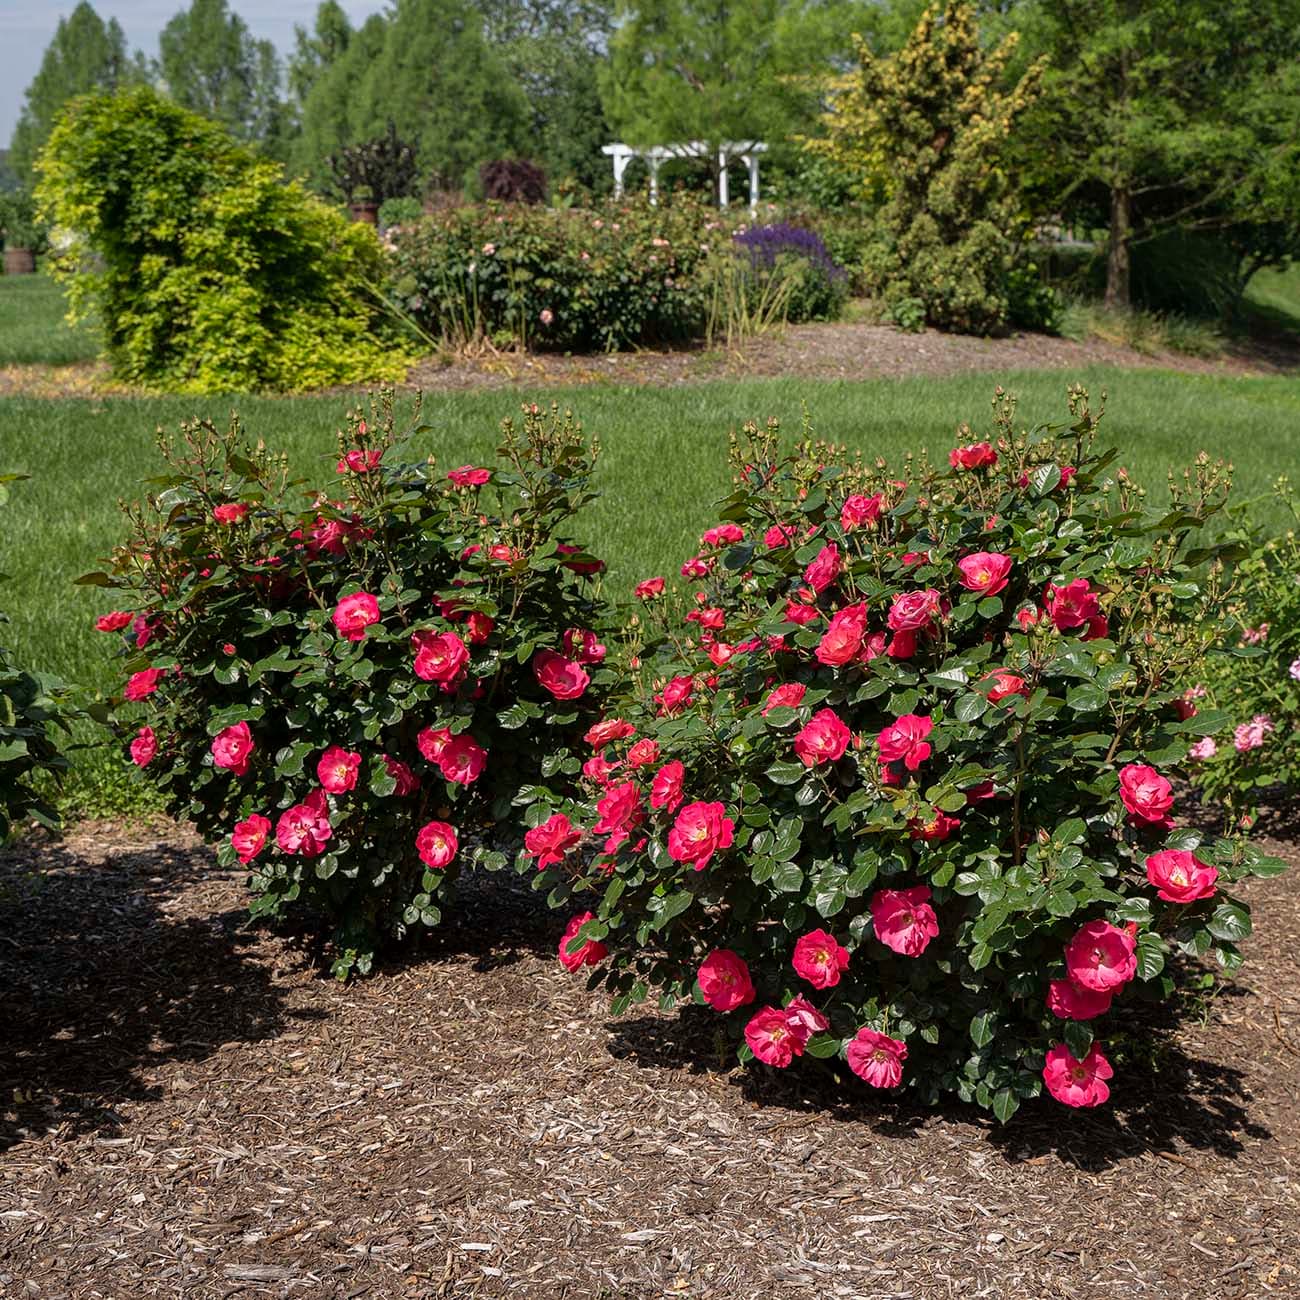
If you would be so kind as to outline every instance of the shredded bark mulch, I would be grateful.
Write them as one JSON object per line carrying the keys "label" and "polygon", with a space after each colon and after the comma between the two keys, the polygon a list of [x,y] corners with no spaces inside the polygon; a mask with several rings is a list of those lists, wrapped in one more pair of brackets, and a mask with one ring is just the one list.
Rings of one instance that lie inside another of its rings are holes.
{"label": "shredded bark mulch", "polygon": [[[927,330],[913,335],[889,326],[841,322],[794,325],[756,338],[729,350],[699,346],[584,355],[497,352],[475,357],[427,357],[412,367],[404,387],[432,392],[571,386],[667,386],[749,378],[869,379],[1027,369],[1072,369],[1092,365],[1163,369],[1198,374],[1260,375],[1293,373],[1300,368],[1300,340],[1286,336],[1234,342],[1221,357],[1198,358],[1168,351],[1145,352],[1097,339],[1078,342],[1029,332],[1004,338],[979,338]],[[103,362],[85,362],[67,366],[0,365],[0,396],[82,397],[128,394],[132,391],[112,382]]]}
{"label": "shredded bark mulch", "polygon": [[1242,977],[1158,1042],[1149,1062],[1126,1062],[1108,1109],[1074,1114],[1047,1102],[1027,1107],[1002,1129],[959,1107],[928,1113],[874,1094],[826,1090],[813,1071],[743,1073],[721,1060],[708,1015],[632,1011],[620,1020],[554,961],[561,922],[525,884],[505,875],[471,883],[445,925],[402,962],[347,987],[328,980],[315,954],[292,937],[247,927],[243,884],[183,829],[86,825],[59,841],[29,841],[0,855],[0,973],[7,989],[0,1031],[0,1295],[18,1297],[444,1297],[765,1297],[1230,1298],[1300,1295],[1300,908],[1293,875],[1251,884],[1257,929]]}

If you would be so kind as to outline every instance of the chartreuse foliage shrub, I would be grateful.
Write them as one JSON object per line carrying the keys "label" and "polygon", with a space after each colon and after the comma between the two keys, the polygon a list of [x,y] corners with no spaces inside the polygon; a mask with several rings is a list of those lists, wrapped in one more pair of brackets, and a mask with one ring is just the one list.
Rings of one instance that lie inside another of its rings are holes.
{"label": "chartreuse foliage shrub", "polygon": [[561,782],[579,769],[569,747],[596,713],[592,700],[612,679],[597,632],[602,608],[592,583],[603,565],[566,537],[570,516],[588,501],[594,454],[570,416],[526,407],[522,427],[508,421],[493,464],[445,469],[417,456],[425,425],[397,432],[390,398],[366,417],[355,411],[340,442],[336,491],[306,494],[281,458],[248,443],[236,421],[225,434],[199,422],[160,442],[167,468],[146,504],[130,509],[130,534],[105,571],[81,580],[118,590],[121,608],[98,619],[98,627],[123,638],[124,686],[114,712],[132,759],[178,812],[219,845],[221,861],[248,865],[257,916],[307,909],[331,923],[338,975],[367,970],[378,945],[439,921],[442,901],[465,863],[500,867],[506,860],[484,837],[522,787],[543,778]]}
{"label": "chartreuse foliage shrub", "polygon": [[820,318],[836,314],[844,298],[845,278],[816,237],[787,227],[764,228],[775,235],[752,232],[687,197],[678,196],[657,208],[638,202],[615,202],[593,210],[495,203],[446,211],[388,232],[395,258],[391,290],[394,299],[427,333],[457,347],[485,341],[550,350],[609,350],[702,337],[709,330],[720,292],[780,301],[782,321]]}
{"label": "chartreuse foliage shrub", "polygon": [[[31,818],[51,828],[56,824],[56,811],[48,799],[51,783],[56,783],[68,766],[58,744],[59,732],[68,733],[70,723],[80,715],[66,687],[48,675],[28,671],[15,664],[9,650],[0,642],[0,842],[6,840],[15,824]],[[24,475],[0,474],[0,506],[6,501],[10,484]],[[7,619],[0,610],[0,635]]]}
{"label": "chartreuse foliage shrub", "polygon": [[734,449],[735,489],[683,572],[687,587],[674,598],[657,577],[638,588],[656,631],[640,649],[648,684],[592,733],[584,799],[536,790],[518,863],[573,916],[559,955],[569,968],[590,963],[622,1009],[657,988],[667,1005],[690,998],[715,1008],[749,1059],[783,1069],[803,1055],[826,1059],[854,1085],[909,1089],[929,1103],[949,1092],[1007,1117],[1044,1087],[1069,1106],[1104,1102],[1112,1069],[1103,1046],[1116,1003],[1166,1000],[1174,994],[1178,954],[1209,955],[1232,971],[1251,920],[1232,888],[1243,877],[1282,869],[1240,839],[1209,840],[1179,824],[1171,779],[1183,770],[1190,745],[1218,720],[1175,712],[1183,672],[1203,655],[1206,613],[1222,596],[1213,551],[1193,544],[1227,492],[1223,469],[1202,459],[1159,512],[1094,443],[1097,419],[1075,389],[1069,426],[1017,433],[1010,401],[995,403],[996,434],[976,442],[967,428],[945,463],[854,464],[833,447],[807,443],[783,457],[775,432],[750,428]]}
{"label": "chartreuse foliage shrub", "polygon": [[1184,693],[1178,708],[1189,716],[1208,706],[1224,724],[1206,733],[1193,749],[1192,779],[1209,797],[1222,802],[1234,816],[1249,815],[1260,798],[1300,792],[1300,540],[1297,536],[1300,515],[1293,487],[1284,479],[1277,484],[1278,499],[1290,516],[1291,526],[1279,535],[1266,535],[1243,520],[1238,536],[1248,554],[1233,566],[1233,583],[1220,639],[1201,672]]}
{"label": "chartreuse foliage shrub", "polygon": [[234,141],[221,126],[141,86],[73,101],[63,112],[39,161],[38,198],[47,217],[75,237],[70,250],[55,262],[55,274],[68,282],[74,319],[93,311],[102,328],[106,354],[118,378],[143,386],[195,393],[255,389],[300,390],[324,385],[401,378],[407,361],[400,347],[381,338],[375,290],[383,276],[382,253],[373,229],[347,220],[295,182],[286,182],[281,168]]}

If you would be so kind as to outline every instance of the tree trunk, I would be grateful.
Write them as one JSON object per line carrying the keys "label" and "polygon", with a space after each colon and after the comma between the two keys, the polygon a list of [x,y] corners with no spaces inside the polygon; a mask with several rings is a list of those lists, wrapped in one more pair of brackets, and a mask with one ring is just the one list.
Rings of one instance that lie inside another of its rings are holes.
{"label": "tree trunk", "polygon": [[1130,302],[1131,195],[1125,182],[1111,186],[1110,217],[1105,298],[1105,306],[1127,308]]}

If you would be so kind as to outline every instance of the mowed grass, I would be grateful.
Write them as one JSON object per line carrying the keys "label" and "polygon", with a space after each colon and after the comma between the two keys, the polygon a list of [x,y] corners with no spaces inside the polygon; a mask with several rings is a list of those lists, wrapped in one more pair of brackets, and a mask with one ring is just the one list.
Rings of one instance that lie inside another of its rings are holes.
{"label": "mowed grass", "polygon": [[[757,381],[716,383],[671,389],[618,389],[438,395],[426,399],[423,419],[434,427],[416,445],[448,466],[485,461],[496,444],[499,422],[528,398],[570,406],[603,444],[597,479],[602,495],[579,522],[579,531],[609,563],[609,593],[626,598],[634,581],[657,572],[672,576],[714,518],[713,503],[728,490],[727,434],[748,419],[778,418],[794,438],[806,412],[817,435],[892,461],[921,446],[943,456],[963,419],[983,431],[995,382],[1018,394],[1025,423],[1062,419],[1066,385],[1078,379],[1098,398],[1108,390],[1107,437],[1123,449],[1122,464],[1161,493],[1169,469],[1185,465],[1201,450],[1236,462],[1238,497],[1264,494],[1275,475],[1295,465],[1300,435],[1300,382],[1278,379],[1235,379],[1096,369],[1067,374],[1051,372],[862,382]],[[154,430],[200,414],[223,423],[237,406],[250,434],[287,453],[295,469],[314,485],[330,483],[345,400],[341,398],[0,399],[0,469],[31,473],[32,481],[16,484],[0,518],[0,570],[10,575],[0,598],[12,621],[4,634],[22,661],[98,689],[116,685],[115,641],[92,630],[93,617],[114,604],[112,593],[72,585],[74,577],[95,567],[125,532],[116,501],[138,496],[140,480],[160,468]]]}
{"label": "mowed grass", "polygon": [[0,366],[23,364],[63,365],[92,360],[97,356],[97,343],[94,331],[87,326],[69,327],[65,320],[66,306],[63,289],[44,274],[0,276]]}

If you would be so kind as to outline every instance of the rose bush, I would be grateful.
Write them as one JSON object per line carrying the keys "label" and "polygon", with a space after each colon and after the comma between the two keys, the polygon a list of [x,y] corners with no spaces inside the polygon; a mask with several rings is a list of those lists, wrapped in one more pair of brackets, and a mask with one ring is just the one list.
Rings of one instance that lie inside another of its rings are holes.
{"label": "rose bush", "polygon": [[999,393],[989,440],[968,432],[940,466],[912,457],[902,468],[848,463],[835,448],[808,444],[782,459],[774,429],[734,443],[735,490],[683,569],[687,591],[675,599],[654,576],[637,588],[655,632],[638,648],[645,680],[591,736],[583,799],[531,790],[530,833],[516,863],[573,916],[559,955],[567,967],[579,951],[622,1010],[657,988],[666,1006],[691,998],[725,1016],[742,1057],[785,1069],[801,1056],[822,1058],[874,1088],[908,1088],[929,1102],[948,1092],[1007,1117],[1043,1088],[1071,1107],[1104,1102],[1114,1067],[1103,1044],[1111,1003],[1171,997],[1183,953],[1236,968],[1251,918],[1231,889],[1243,877],[1282,869],[1239,838],[1211,841],[1180,824],[1171,782],[1211,719],[1175,711],[1182,673],[1204,653],[1207,614],[1223,596],[1218,552],[1193,541],[1227,494],[1225,471],[1202,458],[1159,511],[1099,447],[1085,393],[1072,390],[1070,425],[1017,433],[1012,403]]}
{"label": "rose bush", "polygon": [[1284,797],[1300,788],[1300,540],[1297,536],[1300,514],[1293,489],[1284,479],[1278,483],[1278,498],[1293,523],[1283,535],[1268,537],[1244,518],[1236,536],[1248,553],[1234,567],[1234,585],[1221,634],[1203,669],[1184,691],[1177,707],[1188,716],[1210,708],[1223,725],[1208,731],[1192,752],[1191,780],[1211,798],[1222,803],[1232,817],[1251,816],[1259,798]]}
{"label": "rose bush", "polygon": [[336,488],[308,493],[279,458],[246,442],[236,422],[225,435],[202,423],[183,427],[180,440],[161,440],[168,469],[146,505],[130,509],[131,534],[105,571],[81,580],[114,590],[117,608],[99,618],[98,627],[123,639],[126,681],[114,713],[134,763],[163,790],[171,808],[221,845],[221,861],[249,867],[256,915],[310,908],[332,922],[338,974],[368,969],[378,943],[440,920],[439,903],[466,862],[500,867],[506,859],[482,838],[485,828],[506,817],[517,790],[544,777],[559,785],[579,771],[574,746],[598,712],[597,699],[613,677],[600,636],[603,608],[593,579],[603,565],[565,535],[568,520],[587,501],[594,454],[570,416],[526,407],[521,428],[508,421],[492,464],[445,469],[412,459],[425,425],[398,438],[390,396],[365,417],[356,411],[340,441]]}

